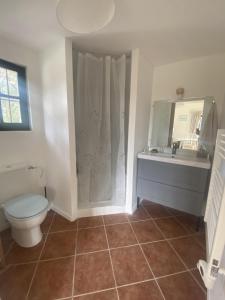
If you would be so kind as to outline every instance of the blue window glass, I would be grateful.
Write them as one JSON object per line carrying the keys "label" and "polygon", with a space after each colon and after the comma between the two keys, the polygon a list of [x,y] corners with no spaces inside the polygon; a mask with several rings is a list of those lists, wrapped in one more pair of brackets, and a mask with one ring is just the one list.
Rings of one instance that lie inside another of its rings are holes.
{"label": "blue window glass", "polygon": [[30,130],[29,110],[28,103],[27,89],[26,78],[26,71],[25,67],[20,66],[4,60],[0,59],[0,131],[26,130]]}

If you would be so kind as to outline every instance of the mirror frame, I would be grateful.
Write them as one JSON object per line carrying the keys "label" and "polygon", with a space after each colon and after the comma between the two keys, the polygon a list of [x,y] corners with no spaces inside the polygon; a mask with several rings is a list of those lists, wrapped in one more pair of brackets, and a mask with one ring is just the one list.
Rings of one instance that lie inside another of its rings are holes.
{"label": "mirror frame", "polygon": [[[172,138],[173,128],[175,109],[175,104],[180,102],[195,101],[202,100],[207,101],[211,101],[213,105],[215,102],[215,98],[212,96],[205,96],[201,97],[187,97],[177,100],[179,99],[166,99],[156,100],[152,101],[151,106],[150,117],[149,128],[148,143],[148,147],[151,148],[156,147],[154,148],[161,147],[163,146],[152,146],[151,143],[152,139],[153,121],[153,115],[154,109],[153,107],[156,102],[163,102],[172,103],[171,114],[169,127],[168,144],[166,147],[171,147],[172,143]],[[204,113],[204,108],[203,111]],[[193,150],[196,151],[198,150]]]}

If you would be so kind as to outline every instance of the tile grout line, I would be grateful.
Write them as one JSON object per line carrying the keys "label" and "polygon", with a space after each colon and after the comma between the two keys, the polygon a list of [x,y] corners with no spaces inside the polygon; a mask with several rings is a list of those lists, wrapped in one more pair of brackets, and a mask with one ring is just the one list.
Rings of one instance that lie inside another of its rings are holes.
{"label": "tile grout line", "polygon": [[[176,221],[186,230],[188,231],[188,226],[186,226],[180,222],[178,218],[177,217],[176,215],[175,217]],[[193,231],[192,236],[195,237],[196,237],[201,234],[204,234],[204,232],[200,232],[198,231],[194,233]],[[196,239],[197,244],[204,250],[207,249],[201,244],[202,243],[197,240],[199,239]],[[191,233],[190,234],[191,236]]]}
{"label": "tile grout line", "polygon": [[172,242],[168,239],[167,239],[165,235],[160,228],[157,223],[153,220],[154,223],[157,228],[161,233],[162,235],[168,243],[182,263],[186,269],[187,273],[188,271],[189,273],[194,280],[204,293],[205,295],[205,291],[197,280],[192,273],[182,258],[178,253],[171,243]]}
{"label": "tile grout line", "polygon": [[[36,264],[31,279],[26,297],[28,299],[39,264],[43,261],[47,261],[58,260],[63,258],[74,257],[73,271],[73,275],[72,296],[76,298],[85,295],[93,294],[109,290],[116,290],[118,299],[119,299],[119,295],[118,290],[121,287],[128,286],[150,281],[155,281],[163,297],[164,296],[159,285],[157,281],[158,279],[175,275],[183,273],[188,272],[194,280],[204,293],[206,293],[200,282],[196,278],[192,272],[198,268],[188,268],[176,250],[171,243],[172,240],[179,239],[185,237],[198,236],[196,235],[200,233],[189,233],[189,232],[185,235],[172,238],[166,238],[164,234],[161,230],[156,222],[159,218],[154,219],[150,217],[150,218],[143,220],[130,221],[129,217],[127,222],[111,224],[106,225],[104,221],[104,217],[102,215],[103,225],[99,226],[82,228],[80,229],[102,228],[103,226],[105,234],[108,247],[107,249],[100,250],[91,252],[77,253],[78,226],[78,221],[76,225],[76,229],[51,232],[52,225],[55,219],[56,214],[54,212],[51,222],[47,231],[43,236],[44,239],[39,256],[38,255],[38,260],[22,263],[13,264],[9,264],[8,266],[15,265]],[[91,253],[101,252],[108,251],[110,256],[110,259],[115,285],[116,286],[111,288],[78,295],[74,295],[75,285],[74,287],[76,258],[79,255],[83,255]],[[137,282],[133,282],[128,284],[122,285],[117,285],[115,275],[111,254],[111,250],[123,248],[133,247],[135,246],[139,246],[144,256],[150,270],[154,278]],[[142,245],[160,242],[167,241],[170,246],[174,251],[184,266],[185,266],[186,270],[162,276],[156,277],[153,272],[149,263],[148,262],[143,250]],[[75,243],[75,251],[74,255],[45,259],[41,259],[47,240],[50,234],[54,234],[60,232],[67,232],[70,231],[75,231],[76,235]],[[108,226],[119,225],[123,224],[129,224],[134,234],[137,241],[137,244],[130,245],[110,248],[106,229]],[[151,220],[157,228],[165,238],[160,240],[142,243],[139,242],[133,228],[132,224],[143,221],[149,221]],[[71,299],[71,296],[63,298],[56,298],[59,300],[67,299]],[[162,217],[165,218],[173,218],[177,220],[176,216],[172,216],[168,217]],[[184,225],[177,221],[180,226],[186,229]],[[151,214],[142,206],[146,213],[149,215]],[[200,248],[203,248],[202,244]]]}
{"label": "tile grout line", "polygon": [[114,268],[113,264],[110,250],[109,245],[108,237],[107,235],[105,223],[104,218],[102,215],[102,220],[103,222],[105,235],[107,243],[108,249],[110,260],[112,270],[114,281],[116,291],[117,295],[117,299],[120,300],[119,294],[118,292],[117,283],[116,281]]}
{"label": "tile grout line", "polygon": [[155,226],[159,231],[164,238],[165,242],[166,240],[172,249],[173,249],[180,260],[182,264],[183,264],[186,269],[188,269],[187,265],[185,264],[183,260],[174,248],[174,246],[173,248],[169,242],[171,240],[167,238],[161,229],[155,221],[153,221],[153,222]]}
{"label": "tile grout line", "polygon": [[139,247],[140,248],[146,262],[151,273],[153,277],[153,279],[158,287],[159,291],[161,295],[164,300],[166,299],[157,281],[150,265],[144,252],[139,242],[136,234],[130,221],[130,226],[136,239],[138,243]]}
{"label": "tile grout line", "polygon": [[[171,241],[187,237],[191,237],[195,238],[200,234],[198,233],[186,233],[188,234],[178,236],[176,237],[159,239],[159,240],[144,242],[139,242],[140,245],[144,245],[166,241],[164,240]],[[49,261],[61,259],[74,256],[74,254],[70,255],[55,257],[43,259],[39,259],[42,261]],[[8,264],[8,266],[12,266],[23,265],[28,264],[35,263],[39,260],[32,260],[32,261],[13,263]],[[76,252],[76,256],[78,256],[86,254],[91,254],[99,252],[106,251],[107,249],[108,248],[100,250],[77,253]],[[76,233],[78,232],[77,228],[73,228],[75,229],[55,232],[50,232],[49,230],[48,236],[50,235],[59,233],[64,232],[70,232],[74,231]],[[111,250],[117,249],[126,248],[139,245],[136,243],[134,244],[129,245],[114,247],[110,247]],[[96,227],[89,227],[86,229],[94,229],[104,227],[104,225]],[[126,222],[122,223],[116,223],[115,225],[125,224],[129,224],[129,222]],[[131,224],[139,222],[140,221],[130,221]],[[153,223],[153,219],[144,220],[142,221],[152,221]],[[202,247],[204,251],[204,247],[201,244],[201,249]],[[47,232],[43,235],[47,236]],[[110,225],[108,226],[114,226],[114,224]],[[158,229],[158,225],[156,225],[157,227]],[[198,245],[200,246],[199,242]],[[106,228],[108,227],[107,225]],[[86,228],[81,228],[84,229]]]}
{"label": "tile grout line", "polygon": [[16,242],[12,241],[8,249],[4,255],[3,253],[3,257],[6,261],[6,259],[13,247],[15,243]]}
{"label": "tile grout line", "polygon": [[[182,213],[181,215],[176,214],[178,215],[174,215],[175,220],[179,223],[179,225],[183,227],[188,233],[190,235],[196,236],[205,233],[203,232],[195,231],[191,231],[188,227],[188,225],[182,224],[180,220],[179,221],[178,217],[182,217]],[[205,250],[205,248],[197,239],[196,241],[203,250]],[[168,210],[167,207],[166,209]]]}
{"label": "tile grout line", "polygon": [[[189,271],[190,272],[197,269],[198,268],[192,268],[190,269],[188,268],[184,270],[166,275],[155,277],[153,271],[152,273],[155,278],[150,279],[136,282],[128,283],[130,284],[120,285],[118,286],[116,283],[115,287],[117,288],[115,289],[127,286],[135,285],[140,283],[145,282],[155,281],[158,287],[157,279],[163,278],[176,275],[176,274],[180,274],[185,273]],[[186,235],[168,239],[166,238],[162,240],[155,241],[143,243],[141,243],[125,246],[118,247],[105,249],[91,252],[88,252],[77,254],[77,256],[79,255],[83,255],[92,253],[109,251],[114,249],[131,247],[141,245],[139,246],[146,244],[156,243],[161,241],[165,241],[177,239],[188,236],[195,236],[195,234],[188,234]],[[114,290],[115,288],[113,287],[114,288],[105,289],[77,295],[74,296],[75,298],[87,295],[91,295],[100,293],[106,291],[110,290]],[[128,222],[112,224],[109,224],[109,226],[111,225],[124,224],[128,223],[132,226],[130,223],[134,223],[129,220]],[[69,297],[65,298],[58,298],[54,300],[57,300],[69,299]],[[107,239],[107,234],[105,230],[106,237]],[[135,221],[137,222],[141,221],[139,220]],[[142,221],[148,221],[146,220],[148,219],[144,220]],[[156,224],[157,228],[159,227]],[[95,227],[91,227],[89,228],[93,228]],[[83,228],[81,229],[85,229],[87,228]],[[104,218],[103,221],[104,223]],[[141,249],[142,251],[142,246]]]}
{"label": "tile grout line", "polygon": [[[181,221],[176,217],[178,216],[174,216],[174,217],[176,221],[181,227],[185,229],[185,231],[189,232],[190,234],[190,229],[189,231],[188,226],[185,225],[181,223]],[[196,232],[196,234],[197,234],[197,233]]]}
{"label": "tile grout line", "polygon": [[[74,296],[74,299],[76,299],[76,298],[90,295],[94,295],[100,293],[110,291],[114,291],[115,289],[115,287],[111,287],[113,288],[104,289],[91,292],[84,293],[77,295]],[[53,299],[56,300],[62,300],[60,299]]]}
{"label": "tile grout line", "polygon": [[[197,283],[204,293],[205,293],[205,291],[202,287],[201,285],[192,273],[182,258],[171,243],[171,240],[173,239],[168,239],[166,238],[167,241],[170,246],[174,251],[180,260],[184,265],[185,267],[188,271],[196,283]],[[194,237],[198,234],[196,233],[191,235],[190,230],[187,228],[189,227],[181,223],[179,219],[176,217],[179,215],[174,215],[174,217],[178,224],[188,233],[190,233],[190,234],[184,237],[188,237],[192,236]],[[204,248],[196,239],[197,244],[204,250]],[[159,229],[161,229],[158,226],[156,227]],[[183,237],[178,237],[181,238]]]}
{"label": "tile grout line", "polygon": [[[153,222],[158,230],[160,231],[162,235],[168,243],[169,245],[173,250],[177,256],[178,258],[181,262],[192,277],[194,280],[204,293],[205,295],[205,292],[202,287],[197,281],[198,280],[194,278],[194,276],[187,266],[183,259],[182,258],[173,246],[170,241],[170,240],[167,239],[165,235],[160,228],[157,223],[153,220]],[[177,224],[181,225],[180,223]],[[183,225],[182,228],[184,228]],[[186,231],[186,228],[185,229]]]}
{"label": "tile grout line", "polygon": [[[206,293],[206,292],[202,286],[199,282],[195,277],[190,269],[186,264],[182,258],[179,254],[174,247],[171,242],[171,239],[166,239],[170,246],[174,251],[180,260],[184,265],[193,279],[201,289],[205,295]],[[188,232],[188,226],[186,226],[180,222],[178,218],[176,217],[178,216],[174,216],[176,221],[177,221],[177,223],[181,226]],[[199,246],[204,250],[204,247],[197,242],[199,241],[196,241]],[[157,226],[159,230],[161,229]]]}
{"label": "tile grout line", "polygon": [[169,240],[168,242],[170,246],[174,251],[185,266],[187,269],[187,270],[191,276],[197,284],[201,289],[202,290],[205,295],[206,293],[206,292],[202,286],[195,277],[191,271],[190,268],[188,268],[186,264],[183,260],[182,258],[171,243]]}
{"label": "tile grout line", "polygon": [[[143,282],[156,281],[156,279],[172,276],[178,274],[184,273],[188,271],[196,270],[196,268],[191,268],[193,269],[188,269],[183,271],[177,272],[170,274],[156,277],[151,279],[136,282],[128,283],[130,284],[119,285],[121,286],[116,285],[117,288],[138,284]],[[114,290],[115,288],[116,287],[112,287],[112,288],[95,291],[87,293],[85,293],[77,295],[73,295],[74,299],[75,298],[87,295],[91,295],[99,293],[110,290]],[[135,245],[122,246],[124,247],[110,248],[106,249],[97,251],[84,253],[78,254],[76,255],[82,255],[92,253],[100,252],[104,252],[109,251],[114,249],[130,247],[139,245],[139,244],[133,244]],[[63,298],[57,298],[54,300],[58,300],[71,299],[70,297],[67,297]],[[146,244],[157,242],[160,242],[158,241],[154,241],[152,242],[148,242],[140,244],[141,247],[141,245]],[[54,258],[50,260],[60,259],[58,258]],[[107,234],[105,231],[106,237],[107,239]],[[162,240],[159,241],[165,241],[166,239]],[[131,227],[133,229],[131,225],[132,224],[129,224]],[[154,276],[153,272],[152,273]],[[128,223],[130,223],[129,221]],[[173,237],[172,239],[174,239]],[[68,257],[67,255],[66,257]],[[77,232],[78,234],[78,231]],[[77,236],[76,237],[77,239]],[[137,241],[137,238],[136,239]],[[157,282],[156,283],[157,285]]]}
{"label": "tile grout line", "polygon": [[[181,271],[173,273],[166,275],[158,276],[154,278],[156,279],[152,278],[140,281],[128,283],[128,284],[119,285],[116,287],[120,288],[127,287],[134,285],[139,285],[137,284],[148,282],[155,281],[155,280],[176,275],[178,274],[187,273],[188,270],[185,270]],[[103,289],[99,290],[90,292],[84,293],[77,295],[74,296],[74,298],[86,296],[84,295],[92,295],[104,292],[106,291],[115,290],[115,287],[111,287],[113,288]],[[60,300],[67,299],[71,299],[71,297],[66,297],[64,298],[56,298],[53,300]],[[196,270],[198,268],[191,268],[190,271]]]}
{"label": "tile grout line", "polygon": [[76,232],[75,245],[74,261],[73,270],[72,286],[72,297],[73,299],[75,288],[75,277],[76,261],[77,248],[78,234],[78,219],[77,221],[77,226],[76,230],[77,228]]}
{"label": "tile grout line", "polygon": [[[132,244],[130,245],[114,247],[111,247],[110,250],[114,250],[124,248],[128,248],[133,246],[144,245],[152,244],[165,241],[165,240],[170,241],[187,237],[195,237],[195,233],[194,235],[190,234],[192,235],[179,236],[174,238],[161,239],[153,241],[144,242]],[[50,261],[57,260],[65,258],[73,257],[74,255],[73,253],[72,255],[60,256],[51,258],[41,259],[39,260],[42,261]],[[11,263],[7,265],[9,266],[15,266],[31,264],[33,263],[37,263],[38,260],[33,260],[31,261],[15,263]],[[107,248],[101,250],[91,251],[79,253],[76,254],[76,256],[79,256],[87,254],[91,254],[101,252],[109,250]],[[49,233],[50,235],[53,233]],[[74,230],[75,232],[77,231],[75,230]]]}
{"label": "tile grout line", "polygon": [[[180,257],[177,252],[178,251],[175,251],[171,246],[171,244],[167,239],[165,235],[160,228],[157,223],[153,220],[153,223],[159,231],[164,238],[166,242],[167,241],[169,245],[175,252],[176,256],[177,254],[178,260],[179,258],[182,264],[183,264],[186,269],[187,269],[187,266],[186,265]],[[159,285],[158,280],[156,280],[156,281],[159,287]],[[143,207],[144,209],[146,208],[144,207]],[[146,212],[148,212],[147,210]]]}
{"label": "tile grout line", "polygon": [[[129,245],[114,247],[110,247],[110,250],[114,250],[124,248],[128,248],[134,246],[141,245],[145,245],[152,244],[165,241],[172,241],[178,239],[189,237],[196,237],[196,234],[185,234],[187,235],[182,235],[177,237],[169,238],[165,238],[153,241],[143,242],[141,242]],[[61,256],[43,259],[40,259],[40,261],[51,261],[65,258],[72,257],[75,255],[73,254],[71,255]],[[31,261],[15,263],[11,263],[7,265],[9,266],[13,266],[24,265],[28,264],[37,263],[38,260],[33,260]],[[80,253],[76,253],[76,256],[79,256],[87,254],[91,254],[100,252],[109,250],[107,248],[105,249],[93,251],[84,252]],[[69,230],[70,232],[73,231],[77,234],[77,230],[75,229],[71,230]],[[55,234],[57,234],[57,232],[51,233],[50,231],[48,235]],[[128,223],[123,223],[126,224],[130,224]],[[47,236],[46,232],[45,235]],[[69,231],[64,231],[67,232]]]}
{"label": "tile grout line", "polygon": [[[143,219],[129,220],[129,215],[128,217],[128,221],[124,222],[121,222],[109,224],[105,224],[106,227],[110,226],[126,224],[130,223],[134,223],[141,222],[150,221],[164,219],[175,218],[178,223],[187,231],[187,228],[177,220],[176,215],[169,215],[171,216],[159,217],[154,218],[149,216],[150,217]],[[72,231],[77,231],[86,229],[90,229],[104,227],[104,225],[100,225],[96,226],[82,227],[80,229],[78,226],[78,228],[59,230],[50,231],[49,234],[53,234],[58,233]],[[189,231],[188,230],[188,234],[192,235],[196,235],[200,234],[199,232],[193,233]],[[141,207],[144,209],[144,206]],[[149,215],[149,213],[145,210],[148,214]],[[44,234],[46,234],[45,232]]]}
{"label": "tile grout line", "polygon": [[36,263],[41,262],[53,261],[67,258],[71,258],[74,257],[74,253],[73,255],[62,256],[56,257],[45,259],[36,260],[27,262],[16,263],[14,264],[10,264],[10,266],[16,266],[27,265]]}
{"label": "tile grout line", "polygon": [[43,245],[41,250],[37,261],[36,264],[33,274],[33,275],[30,282],[28,289],[27,296],[26,294],[26,299],[28,299],[29,295],[34,279],[37,272],[38,267],[40,260],[42,254],[47,240],[49,232],[55,218],[55,213],[54,213],[50,224],[48,230],[46,234],[45,241],[44,239]]}

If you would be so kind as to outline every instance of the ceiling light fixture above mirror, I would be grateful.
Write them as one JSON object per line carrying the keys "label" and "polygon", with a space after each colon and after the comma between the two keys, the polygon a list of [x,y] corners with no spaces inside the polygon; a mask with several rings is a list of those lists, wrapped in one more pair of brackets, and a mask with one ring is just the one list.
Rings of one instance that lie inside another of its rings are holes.
{"label": "ceiling light fixture above mirror", "polygon": [[79,34],[86,34],[98,31],[104,27],[113,19],[115,11],[115,5],[114,0],[59,0],[57,5],[56,14],[59,22],[62,27],[67,30],[74,33]]}

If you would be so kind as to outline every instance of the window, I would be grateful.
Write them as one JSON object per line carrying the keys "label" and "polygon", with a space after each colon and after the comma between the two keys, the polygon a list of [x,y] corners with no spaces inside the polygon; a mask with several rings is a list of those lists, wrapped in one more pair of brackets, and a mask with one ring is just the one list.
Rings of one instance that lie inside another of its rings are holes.
{"label": "window", "polygon": [[30,130],[29,114],[27,94],[26,77],[26,71],[24,67],[5,61],[0,58],[0,131],[25,130]]}
{"label": "window", "polygon": [[172,137],[172,142],[180,142],[180,147],[183,149],[198,150],[198,142],[201,125],[202,118],[204,107],[204,100],[196,100],[194,101],[183,101],[177,102],[175,106],[174,119]]}

